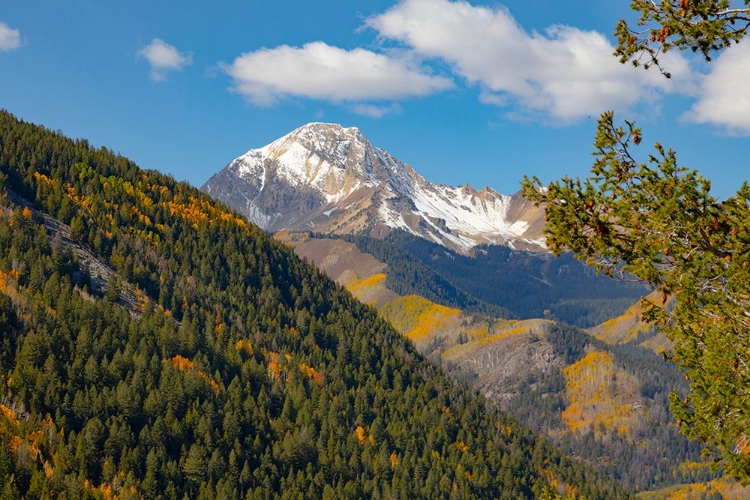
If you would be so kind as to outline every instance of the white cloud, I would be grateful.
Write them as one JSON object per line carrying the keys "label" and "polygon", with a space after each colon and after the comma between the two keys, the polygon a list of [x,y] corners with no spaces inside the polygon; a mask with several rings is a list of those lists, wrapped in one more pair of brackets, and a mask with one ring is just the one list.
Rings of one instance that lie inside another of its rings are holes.
{"label": "white cloud", "polygon": [[684,117],[688,120],[698,123],[704,123],[724,127],[731,134],[750,135],[750,67],[750,41],[746,40],[725,50],[716,60],[711,67],[712,71],[705,77],[701,83],[698,100]]}
{"label": "white cloud", "polygon": [[151,78],[157,82],[166,80],[168,71],[180,71],[186,66],[192,64],[192,52],[186,52],[181,53],[173,46],[155,37],[150,44],[139,51],[138,56],[146,59],[151,67]]}
{"label": "white cloud", "polygon": [[623,110],[657,99],[659,91],[685,89],[691,77],[687,63],[680,55],[667,54],[673,79],[668,81],[655,71],[645,71],[620,64],[612,55],[614,48],[604,35],[567,26],[552,26],[542,33],[524,31],[506,8],[475,7],[464,1],[452,2],[445,0],[405,0],[384,13],[367,19],[366,25],[376,30],[382,38],[398,41],[421,56],[447,62],[455,73],[480,89],[480,101],[505,106],[520,104],[521,113],[542,114],[564,123],[587,115],[598,114],[605,109]]}
{"label": "white cloud", "polygon": [[[453,87],[453,82],[448,78],[432,75],[405,59],[387,56],[359,48],[349,51],[318,41],[299,47],[281,46],[271,49],[262,49],[241,55],[230,65],[224,65],[223,69],[233,80],[233,88],[256,105],[271,105],[283,99],[294,96],[334,102],[357,102],[377,100],[390,100],[429,95]],[[359,108],[377,114],[375,108]]]}
{"label": "white cloud", "polygon": [[399,114],[402,110],[401,106],[397,103],[393,103],[388,106],[381,106],[369,104],[358,104],[352,105],[350,109],[357,114],[374,118],[380,118],[388,114]]}
{"label": "white cloud", "polygon": [[21,41],[20,30],[12,29],[4,22],[0,21],[0,52],[9,52],[20,48],[22,44]]}

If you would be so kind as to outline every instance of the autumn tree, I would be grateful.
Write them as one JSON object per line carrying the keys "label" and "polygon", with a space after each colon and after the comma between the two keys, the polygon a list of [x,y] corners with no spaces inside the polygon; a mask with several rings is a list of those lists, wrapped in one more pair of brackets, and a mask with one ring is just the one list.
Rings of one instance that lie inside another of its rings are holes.
{"label": "autumn tree", "polygon": [[[679,165],[675,152],[657,143],[652,152],[642,156],[635,151],[642,140],[641,130],[632,122],[616,123],[612,112],[605,112],[598,122],[591,176],[584,180],[565,177],[544,187],[537,178],[523,180],[524,195],[546,206],[546,234],[548,247],[557,254],[568,250],[610,276],[639,278],[662,292],[660,300],[645,303],[647,320],[658,326],[674,344],[672,359],[679,364],[690,382],[690,393],[684,398],[671,394],[672,409],[683,434],[706,443],[706,452],[729,473],[744,483],[750,482],[750,266],[750,186],[745,182],[733,197],[721,201],[710,195],[710,182],[695,171]],[[673,48],[694,50],[710,61],[713,54],[743,39],[750,24],[750,0],[735,3],[727,0],[634,0],[630,6],[641,14],[637,30],[621,20],[616,29],[618,44],[615,54],[623,62],[658,67],[668,78],[669,74],[658,57]]]}

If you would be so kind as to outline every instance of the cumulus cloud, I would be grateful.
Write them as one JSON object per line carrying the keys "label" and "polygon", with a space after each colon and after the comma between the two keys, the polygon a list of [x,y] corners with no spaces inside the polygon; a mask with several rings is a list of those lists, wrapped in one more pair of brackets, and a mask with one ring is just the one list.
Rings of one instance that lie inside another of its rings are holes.
{"label": "cumulus cloud", "polygon": [[15,29],[10,28],[10,26],[4,22],[0,21],[0,52],[9,52],[17,49],[21,47],[21,40],[20,31]]}
{"label": "cumulus cloud", "polygon": [[624,110],[657,99],[659,91],[688,89],[690,74],[687,62],[680,55],[666,54],[673,80],[669,81],[654,71],[642,71],[619,63],[612,55],[614,48],[603,34],[565,26],[552,26],[543,33],[525,31],[505,7],[492,8],[473,6],[464,1],[453,2],[446,0],[405,0],[383,13],[368,19],[365,25],[376,30],[383,39],[395,40],[425,58],[441,60],[449,64],[453,72],[479,88],[481,102],[503,106],[520,105],[521,110],[534,114],[543,114],[561,122],[568,122],[587,115],[598,114],[604,109]]}
{"label": "cumulus cloud", "polygon": [[[233,79],[233,89],[257,105],[271,105],[289,97],[302,97],[339,103],[402,99],[433,94],[453,87],[453,82],[447,78],[430,74],[426,69],[415,66],[409,59],[393,57],[359,48],[349,51],[318,41],[300,47],[282,46],[245,53],[234,60],[231,65],[222,65],[223,70]],[[377,115],[376,108],[363,105],[359,109],[372,116]]]}
{"label": "cumulus cloud", "polygon": [[701,84],[697,101],[685,116],[686,119],[693,122],[710,124],[725,128],[731,134],[750,135],[750,75],[750,41],[746,40],[725,50],[716,60],[713,64],[711,73],[705,76]]}
{"label": "cumulus cloud", "polygon": [[180,71],[186,66],[192,64],[192,52],[186,52],[180,53],[174,46],[169,44],[158,38],[154,38],[151,43],[138,52],[138,56],[146,59],[151,67],[151,78],[158,82],[166,80],[168,71]]}

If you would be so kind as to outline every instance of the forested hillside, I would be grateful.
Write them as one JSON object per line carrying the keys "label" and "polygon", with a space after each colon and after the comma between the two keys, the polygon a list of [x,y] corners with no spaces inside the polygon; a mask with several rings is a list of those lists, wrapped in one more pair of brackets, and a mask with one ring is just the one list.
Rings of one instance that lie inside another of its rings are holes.
{"label": "forested hillside", "polygon": [[[376,307],[380,315],[414,343],[421,353],[442,363],[526,425],[560,445],[568,455],[584,461],[607,477],[614,478],[624,486],[639,491],[689,482],[701,482],[714,476],[700,458],[701,445],[680,435],[668,406],[667,395],[673,389],[684,395],[688,385],[676,365],[663,362],[662,351],[668,347],[662,336],[642,322],[643,307],[637,303],[620,316],[610,319],[587,332],[569,325],[545,319],[512,320],[493,318],[432,302],[419,295],[398,296],[386,288],[391,267],[358,250],[353,244],[336,239],[284,233],[275,236],[293,245],[298,254],[313,262],[362,300]],[[425,266],[413,265],[405,258],[393,258],[406,252],[387,242],[368,240],[398,266],[425,271]],[[647,300],[662,297],[652,293]]]}
{"label": "forested hillside", "polygon": [[606,499],[628,496],[623,491],[566,458],[419,355],[407,341],[342,288],[293,255],[292,251],[194,188],[153,171],[143,171],[123,157],[21,121],[4,112],[0,116],[0,331],[2,335],[0,430],[0,481],[3,498],[307,498],[526,498],[559,493]]}
{"label": "forested hillside", "polygon": [[496,317],[514,317],[522,319],[547,317],[585,328],[593,326],[622,313],[648,291],[644,286],[632,283],[618,283],[604,276],[600,276],[570,255],[555,256],[547,254],[518,251],[499,245],[483,245],[475,247],[473,257],[462,255],[403,231],[393,231],[383,241],[360,235],[344,238],[357,244],[363,252],[371,254],[389,266],[387,286],[401,295],[419,294],[435,302],[473,312],[479,312]]}

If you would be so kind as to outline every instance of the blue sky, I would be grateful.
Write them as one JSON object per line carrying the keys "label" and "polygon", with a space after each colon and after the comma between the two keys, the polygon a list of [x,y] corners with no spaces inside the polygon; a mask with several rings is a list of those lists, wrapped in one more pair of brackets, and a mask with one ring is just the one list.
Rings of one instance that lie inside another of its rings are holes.
{"label": "blue sky", "polygon": [[0,6],[0,106],[22,118],[114,150],[136,161],[141,167],[163,171],[197,186],[246,150],[262,146],[309,121],[324,121],[359,127],[371,142],[412,166],[433,182],[491,187],[508,195],[518,190],[522,174],[536,174],[545,182],[566,175],[581,176],[589,172],[596,119],[602,110],[614,109],[621,118],[635,119],[644,130],[643,156],[655,140],[676,150],[680,163],[698,169],[712,180],[714,195],[728,197],[750,176],[750,43],[742,43],[716,58],[710,67],[688,54],[671,53],[665,61],[674,78],[619,65],[612,55],[612,30],[619,17],[632,17],[626,0],[455,2],[447,0],[384,0],[163,1],[93,2],[89,0],[24,0]]}

